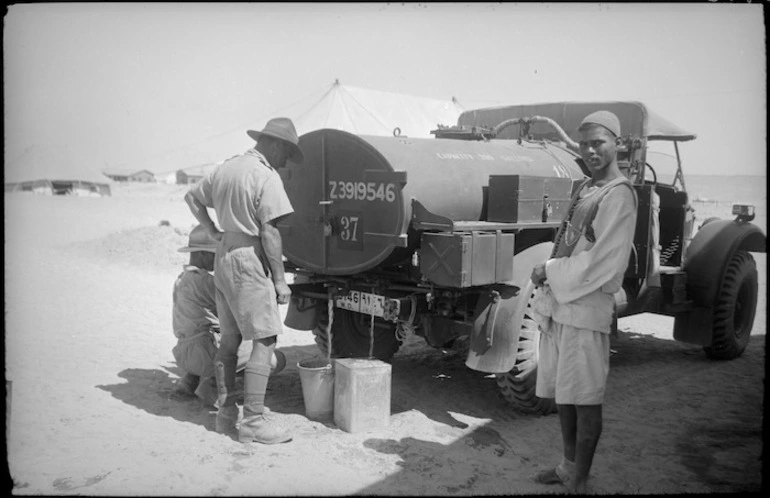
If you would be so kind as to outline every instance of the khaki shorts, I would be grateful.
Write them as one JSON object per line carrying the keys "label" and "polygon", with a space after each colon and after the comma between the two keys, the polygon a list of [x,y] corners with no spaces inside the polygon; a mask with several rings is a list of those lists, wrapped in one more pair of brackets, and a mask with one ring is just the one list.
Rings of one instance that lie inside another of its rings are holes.
{"label": "khaki shorts", "polygon": [[244,340],[257,340],[278,335],[284,331],[278,306],[275,288],[258,237],[251,237],[226,231],[216,253],[215,264],[216,303],[222,336],[233,334],[240,334]]}
{"label": "khaki shorts", "polygon": [[546,332],[541,332],[537,373],[536,396],[543,398],[555,398],[556,404],[587,405],[600,405],[603,401],[609,369],[610,339],[608,334],[552,322],[551,328]]}
{"label": "khaki shorts", "polygon": [[213,362],[218,348],[217,347],[213,333],[206,333],[190,340],[179,340],[172,350],[175,359],[178,366],[188,373],[204,377],[214,376],[214,367]]}

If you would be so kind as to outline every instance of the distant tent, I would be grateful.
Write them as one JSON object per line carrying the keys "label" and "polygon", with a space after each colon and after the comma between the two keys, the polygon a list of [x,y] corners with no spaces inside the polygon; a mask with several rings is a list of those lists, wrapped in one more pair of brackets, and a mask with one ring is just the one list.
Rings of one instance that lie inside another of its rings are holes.
{"label": "distant tent", "polygon": [[39,179],[17,182],[7,182],[4,186],[4,192],[30,192],[38,194],[51,195],[64,195],[66,194],[80,196],[111,196],[111,190],[110,185],[106,183],[98,183],[89,181],[66,179]]}
{"label": "distant tent", "polygon": [[111,196],[111,181],[97,172],[76,166],[75,162],[68,157],[66,148],[62,148],[40,145],[28,147],[21,156],[9,162],[4,169],[4,192],[29,192],[50,195],[61,195],[65,194],[85,196]]}
{"label": "distant tent", "polygon": [[202,179],[204,175],[216,168],[221,162],[219,163],[209,163],[177,170],[176,175],[176,184],[193,184]]}
{"label": "distant tent", "polygon": [[389,92],[359,88],[341,84],[336,80],[331,88],[309,109],[293,118],[297,131],[300,135],[316,129],[329,128],[338,129],[357,134],[370,135],[391,136],[395,133],[411,137],[433,138],[429,131],[436,129],[438,124],[447,125],[455,125],[459,116],[465,109],[453,98],[449,100],[442,100]]}
{"label": "distant tent", "polygon": [[4,192],[8,193],[11,192],[29,192],[48,195],[54,195],[53,186],[51,180],[27,180],[29,181],[15,182],[6,182],[4,186]]}
{"label": "distant tent", "polygon": [[146,169],[140,170],[122,170],[108,169],[101,172],[107,177],[116,182],[137,182],[148,183],[155,182],[155,177],[154,173]]}

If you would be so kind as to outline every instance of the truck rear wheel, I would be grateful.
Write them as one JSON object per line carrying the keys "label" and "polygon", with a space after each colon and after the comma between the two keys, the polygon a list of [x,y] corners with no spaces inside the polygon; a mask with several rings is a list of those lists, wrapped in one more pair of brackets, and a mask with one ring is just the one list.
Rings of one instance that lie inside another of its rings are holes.
{"label": "truck rear wheel", "polygon": [[[371,316],[342,309],[335,309],[332,327],[332,357],[339,358],[351,357],[360,358],[369,358]],[[373,356],[383,361],[390,361],[399,348],[400,343],[395,334],[396,325],[375,317]],[[317,327],[313,330],[317,346],[324,356],[328,356],[328,339],[327,335],[328,319],[328,312],[324,310],[319,318]]]}
{"label": "truck rear wheel", "polygon": [[521,313],[522,313],[521,327],[515,366],[510,372],[496,375],[496,380],[502,396],[518,411],[529,414],[539,414],[546,415],[556,412],[555,399],[538,398],[535,394],[539,349],[540,329],[531,314],[531,304],[535,289],[531,281],[522,291]]}
{"label": "truck rear wheel", "polygon": [[717,297],[717,302],[714,312],[714,320],[712,344],[703,348],[708,358],[722,360],[728,360],[733,359],[741,355],[747,346],[755,315],[758,295],[758,279],[755,260],[747,251],[738,251],[731,259]]}

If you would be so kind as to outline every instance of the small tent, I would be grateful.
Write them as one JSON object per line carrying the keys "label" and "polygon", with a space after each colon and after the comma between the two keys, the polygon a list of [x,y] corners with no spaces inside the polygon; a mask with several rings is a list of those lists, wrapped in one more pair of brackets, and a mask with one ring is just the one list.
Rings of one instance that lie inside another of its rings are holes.
{"label": "small tent", "polygon": [[299,135],[318,129],[327,128],[344,130],[355,134],[389,136],[396,134],[412,137],[432,138],[430,131],[436,129],[438,124],[453,126],[464,109],[455,99],[443,100],[361,88],[340,84],[337,79],[325,94],[307,110],[296,112],[292,118]]}
{"label": "small tent", "polygon": [[4,188],[4,192],[30,192],[38,194],[51,195],[64,195],[66,194],[80,196],[111,196],[111,188],[108,183],[101,181],[91,181],[80,178],[73,178],[67,177],[63,179],[55,177],[14,182],[5,182]]}
{"label": "small tent", "polygon": [[217,167],[222,161],[218,163],[208,163],[196,166],[180,169],[176,171],[176,184],[193,184],[200,180],[208,173]]}
{"label": "small tent", "polygon": [[117,182],[132,182],[151,183],[156,181],[154,173],[146,169],[140,170],[125,170],[107,169],[102,171],[105,177]]}
{"label": "small tent", "polygon": [[27,148],[22,155],[11,161],[4,167],[4,192],[30,192],[51,195],[107,196],[111,195],[111,186],[113,182],[99,173],[88,169],[84,166],[79,165],[68,156],[66,149],[42,145],[35,145]]}

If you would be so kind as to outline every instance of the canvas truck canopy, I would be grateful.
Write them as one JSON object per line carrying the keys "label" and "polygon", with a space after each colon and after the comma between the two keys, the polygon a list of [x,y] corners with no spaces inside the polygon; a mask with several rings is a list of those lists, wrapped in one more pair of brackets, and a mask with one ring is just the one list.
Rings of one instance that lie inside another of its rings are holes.
{"label": "canvas truck canopy", "polygon": [[[550,118],[557,122],[572,139],[578,140],[578,127],[583,118],[594,111],[607,110],[617,115],[621,125],[621,134],[645,137],[649,140],[680,141],[688,141],[696,138],[696,134],[684,130],[651,110],[641,102],[612,102],[567,102],[501,106],[465,111],[458,117],[458,126],[483,126],[491,128],[506,120],[537,115]],[[558,141],[558,136],[550,126],[544,123],[533,123],[530,128],[530,134],[537,138],[546,138]],[[518,138],[518,127],[514,126],[503,129],[497,138]]]}

